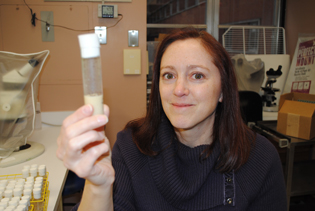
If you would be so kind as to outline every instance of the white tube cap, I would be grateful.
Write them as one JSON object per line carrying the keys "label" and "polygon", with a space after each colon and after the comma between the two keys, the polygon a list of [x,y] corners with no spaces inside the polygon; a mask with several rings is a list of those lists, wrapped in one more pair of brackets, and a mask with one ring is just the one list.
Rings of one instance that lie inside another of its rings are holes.
{"label": "white tube cap", "polygon": [[22,195],[22,188],[16,188],[14,189],[13,190],[13,196],[16,197],[21,197]]}
{"label": "white tube cap", "polygon": [[11,199],[13,195],[13,191],[11,190],[6,190],[4,193],[5,198],[10,198]]}
{"label": "white tube cap", "polygon": [[29,177],[29,172],[30,170],[26,168],[22,170],[23,178],[25,178]]}
{"label": "white tube cap", "polygon": [[89,33],[91,34],[83,34],[78,36],[80,48],[81,50],[81,57],[84,58],[92,58],[99,57],[100,55],[100,45],[98,36],[94,33]]}
{"label": "white tube cap", "polygon": [[5,209],[8,205],[8,202],[0,202],[0,208],[1,208]]}
{"label": "white tube cap", "polygon": [[15,208],[18,204],[18,201],[11,201],[13,200],[9,201],[9,206],[14,206]]}
{"label": "white tube cap", "polygon": [[37,175],[37,168],[31,168],[30,171],[30,175],[34,177],[38,176]]}
{"label": "white tube cap", "polygon": [[26,182],[29,181],[34,181],[34,177],[32,176],[30,176],[26,178]]}
{"label": "white tube cap", "polygon": [[34,199],[40,199],[41,197],[41,189],[40,188],[37,188],[33,189],[33,195]]}
{"label": "white tube cap", "polygon": [[23,191],[23,195],[26,196],[27,195],[31,196],[32,190],[30,189],[24,189]]}
{"label": "white tube cap", "polygon": [[19,205],[28,205],[28,200],[24,199],[23,199],[19,201]]}
{"label": "white tube cap", "polygon": [[30,200],[31,196],[29,195],[24,195],[26,196],[22,196],[21,199],[20,204],[21,202],[21,201],[25,200],[27,201],[27,205],[30,206]]}
{"label": "white tube cap", "polygon": [[38,167],[38,172],[40,176],[45,176],[46,174],[46,166],[44,165],[42,165]]}
{"label": "white tube cap", "polygon": [[8,180],[1,180],[0,183],[0,187],[6,187],[7,183],[8,185]]}

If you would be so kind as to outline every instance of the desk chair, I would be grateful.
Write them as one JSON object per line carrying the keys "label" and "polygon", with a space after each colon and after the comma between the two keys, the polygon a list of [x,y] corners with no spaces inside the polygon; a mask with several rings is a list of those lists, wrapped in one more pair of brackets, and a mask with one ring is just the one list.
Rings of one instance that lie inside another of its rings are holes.
{"label": "desk chair", "polygon": [[[85,181],[86,180],[79,177],[73,172],[69,170],[67,177],[62,194],[63,202],[64,200],[64,198],[68,197],[77,193],[82,193],[84,187]],[[63,203],[63,206],[74,206],[78,201],[71,203]]]}
{"label": "desk chair", "polygon": [[240,105],[242,116],[245,123],[248,124],[249,122],[253,122],[262,121],[262,116],[263,110],[262,99],[260,95],[256,92],[252,91],[239,91]]}

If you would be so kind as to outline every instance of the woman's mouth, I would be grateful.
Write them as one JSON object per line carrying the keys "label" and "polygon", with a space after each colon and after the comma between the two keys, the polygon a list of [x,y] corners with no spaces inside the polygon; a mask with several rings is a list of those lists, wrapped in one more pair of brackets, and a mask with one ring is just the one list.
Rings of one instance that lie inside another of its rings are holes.
{"label": "woman's mouth", "polygon": [[193,104],[181,103],[173,103],[171,104],[175,107],[183,108],[193,106]]}

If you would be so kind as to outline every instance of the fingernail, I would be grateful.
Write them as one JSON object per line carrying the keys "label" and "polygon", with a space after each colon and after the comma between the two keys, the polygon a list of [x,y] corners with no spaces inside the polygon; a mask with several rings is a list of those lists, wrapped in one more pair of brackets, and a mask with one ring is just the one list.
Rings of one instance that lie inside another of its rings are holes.
{"label": "fingernail", "polygon": [[85,105],[83,109],[83,112],[86,114],[91,114],[92,110],[92,106],[90,105]]}
{"label": "fingernail", "polygon": [[105,124],[109,121],[108,120],[107,116],[103,115],[97,117],[97,121],[103,124]]}

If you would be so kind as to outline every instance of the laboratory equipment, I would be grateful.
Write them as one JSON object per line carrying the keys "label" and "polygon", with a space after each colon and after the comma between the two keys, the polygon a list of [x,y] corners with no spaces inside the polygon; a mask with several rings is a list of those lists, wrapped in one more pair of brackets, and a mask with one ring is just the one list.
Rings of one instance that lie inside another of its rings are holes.
{"label": "laboratory equipment", "polygon": [[17,164],[33,158],[43,153],[45,148],[41,144],[32,142],[27,142],[28,137],[31,135],[34,129],[35,119],[35,106],[37,101],[38,89],[38,76],[46,59],[49,54],[49,50],[31,54],[20,54],[9,52],[0,51],[0,167],[4,167]]}
{"label": "laboratory equipment", "polygon": [[82,74],[83,78],[84,100],[85,104],[91,104],[94,109],[93,115],[103,114],[103,95],[102,76],[102,72],[100,54],[100,45],[98,37],[95,33],[90,34],[78,35],[81,52]]}
{"label": "laboratory equipment", "polygon": [[[24,210],[41,211],[47,211],[50,193],[48,177],[41,181],[41,185],[36,184],[38,176],[32,189],[27,188],[28,185],[20,185],[21,182],[25,183],[30,182],[34,182],[34,178],[32,176],[29,181],[25,181],[21,174],[12,174],[12,173],[8,175],[0,175],[1,184],[4,184],[4,188],[9,191],[5,192],[7,193],[6,199],[2,199],[2,196],[0,199],[6,201],[6,208],[10,204],[16,207],[20,206],[24,208]],[[11,186],[12,183],[14,187],[13,191],[7,186]],[[47,177],[48,176],[49,172],[46,172]]]}
{"label": "laboratory equipment", "polygon": [[262,88],[264,92],[262,96],[263,104],[263,110],[266,111],[272,111],[277,112],[278,110],[278,106],[276,102],[274,102],[278,99],[275,96],[276,92],[278,92],[281,90],[273,87],[273,84],[276,83],[277,80],[276,79],[282,75],[282,70],[281,72],[282,67],[283,66],[279,65],[277,70],[276,71],[272,68],[271,68],[266,72],[267,78],[265,85],[265,87],[262,87]]}
{"label": "laboratory equipment", "polygon": [[116,5],[111,5],[99,4],[98,7],[98,17],[101,18],[118,18],[118,6]]}

